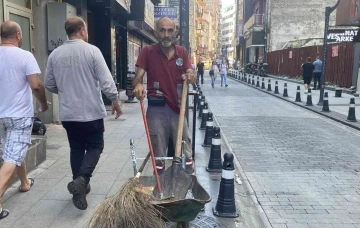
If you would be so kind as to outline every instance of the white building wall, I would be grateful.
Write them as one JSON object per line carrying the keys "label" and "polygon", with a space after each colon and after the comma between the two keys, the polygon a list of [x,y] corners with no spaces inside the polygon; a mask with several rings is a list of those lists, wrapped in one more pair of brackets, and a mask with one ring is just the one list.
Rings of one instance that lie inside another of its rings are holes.
{"label": "white building wall", "polygon": [[[270,12],[268,19],[270,32],[268,35],[268,45],[269,51],[279,50],[289,41],[306,39],[311,38],[322,38],[324,33],[325,7],[330,6],[334,6],[338,0],[323,0],[319,1],[309,0],[269,0],[270,4],[267,11]],[[331,14],[330,26],[335,24],[336,10]]]}

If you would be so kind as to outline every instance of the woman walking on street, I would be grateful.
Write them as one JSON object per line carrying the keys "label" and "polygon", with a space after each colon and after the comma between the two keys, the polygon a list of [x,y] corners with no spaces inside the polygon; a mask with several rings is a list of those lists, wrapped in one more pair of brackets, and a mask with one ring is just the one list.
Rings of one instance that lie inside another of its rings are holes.
{"label": "woman walking on street", "polygon": [[308,57],[307,59],[307,63],[305,63],[302,65],[303,75],[304,84],[305,90],[305,94],[307,94],[309,87],[310,89],[310,85],[312,78],[313,72],[315,68],[312,62],[311,61],[311,57]]}
{"label": "woman walking on street", "polygon": [[214,61],[213,60],[212,65],[210,69],[210,75],[212,82],[211,81],[212,88],[214,88],[215,80],[219,72],[219,69],[216,63],[216,61]]}
{"label": "woman walking on street", "polygon": [[220,68],[221,82],[221,86],[223,86],[223,82],[225,83],[225,87],[228,87],[227,82],[227,72],[228,66],[227,62],[225,58],[223,58],[221,65],[220,63]]}

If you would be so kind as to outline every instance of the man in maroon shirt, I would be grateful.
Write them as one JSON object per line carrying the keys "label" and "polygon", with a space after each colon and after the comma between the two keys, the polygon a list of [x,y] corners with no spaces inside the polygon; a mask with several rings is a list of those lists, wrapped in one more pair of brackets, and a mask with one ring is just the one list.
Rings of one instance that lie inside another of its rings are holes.
{"label": "man in maroon shirt", "polygon": [[[145,89],[142,84],[145,72],[147,72],[147,95],[148,101],[147,118],[151,140],[156,157],[165,157],[168,144],[169,136],[176,145],[177,132],[179,117],[183,81],[187,78],[189,83],[194,84],[196,80],[187,51],[184,47],[175,45],[175,41],[177,33],[176,27],[174,21],[167,17],[163,17],[158,20],[155,32],[159,41],[157,44],[144,47],[139,56],[136,64],[137,68],[136,72],[136,76],[133,82],[134,93],[138,100],[143,100],[145,97]],[[189,136],[189,129],[185,120],[183,138],[186,142],[186,169],[189,173],[193,173],[193,166],[191,146],[191,140]],[[165,162],[157,160],[156,164],[159,174],[165,170]]]}

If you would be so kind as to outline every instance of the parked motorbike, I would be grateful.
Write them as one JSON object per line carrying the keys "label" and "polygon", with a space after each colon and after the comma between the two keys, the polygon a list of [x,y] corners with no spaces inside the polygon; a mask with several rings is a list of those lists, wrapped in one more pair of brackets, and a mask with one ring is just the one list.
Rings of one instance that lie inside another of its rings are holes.
{"label": "parked motorbike", "polygon": [[256,64],[252,63],[248,63],[245,68],[246,73],[252,74],[256,74]]}
{"label": "parked motorbike", "polygon": [[259,68],[259,72],[258,74],[262,77],[266,77],[267,75],[267,68],[268,64],[266,63],[260,63]]}

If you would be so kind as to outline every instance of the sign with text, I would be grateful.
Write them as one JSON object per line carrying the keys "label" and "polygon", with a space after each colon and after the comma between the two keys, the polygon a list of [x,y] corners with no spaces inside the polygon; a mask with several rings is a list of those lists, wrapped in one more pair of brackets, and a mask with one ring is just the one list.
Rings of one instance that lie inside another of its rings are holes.
{"label": "sign with text", "polygon": [[156,6],[154,10],[154,14],[155,18],[168,17],[172,19],[176,19],[178,11],[176,7],[170,7]]}
{"label": "sign with text", "polygon": [[174,6],[179,6],[179,0],[169,0],[169,5]]}
{"label": "sign with text", "polygon": [[327,37],[328,42],[357,42],[359,41],[357,36],[358,34],[358,30],[351,29],[345,30],[338,29],[334,30],[328,30],[328,34]]}

